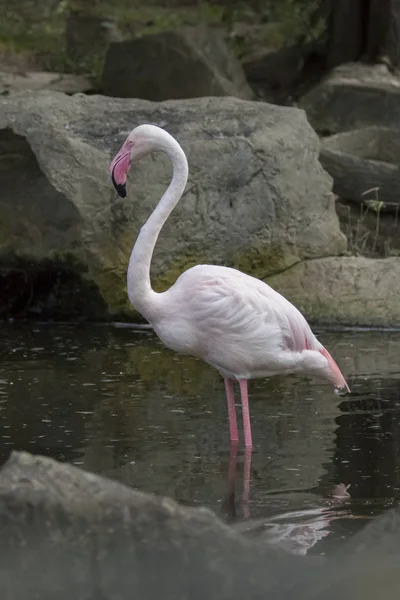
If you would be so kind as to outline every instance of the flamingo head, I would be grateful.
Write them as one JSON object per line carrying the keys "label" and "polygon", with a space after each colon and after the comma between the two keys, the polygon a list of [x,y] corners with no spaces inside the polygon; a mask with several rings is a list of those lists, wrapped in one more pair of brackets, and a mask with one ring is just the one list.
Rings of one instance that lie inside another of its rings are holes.
{"label": "flamingo head", "polygon": [[350,393],[350,389],[344,377],[335,361],[326,349],[324,347],[319,351],[326,360],[328,364],[328,377],[331,381],[336,389],[340,391],[345,391]]}
{"label": "flamingo head", "polygon": [[338,392],[342,393],[343,391],[350,392],[349,386],[335,361],[326,349],[320,344],[317,350],[307,350],[303,352],[303,368],[305,373],[308,373],[317,378],[330,381]]}
{"label": "flamingo head", "polygon": [[109,168],[113,184],[119,196],[125,199],[126,195],[126,185],[127,175],[130,169],[132,162],[138,161],[143,157],[156,150],[164,150],[166,140],[170,137],[169,134],[159,127],[152,125],[145,124],[137,127],[131,131],[121,148],[111,162]]}

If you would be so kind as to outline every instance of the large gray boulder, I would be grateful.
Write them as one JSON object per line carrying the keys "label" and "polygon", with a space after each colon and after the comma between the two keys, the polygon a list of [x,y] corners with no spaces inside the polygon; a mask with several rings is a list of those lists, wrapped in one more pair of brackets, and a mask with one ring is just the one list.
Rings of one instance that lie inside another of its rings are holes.
{"label": "large gray boulder", "polygon": [[251,99],[253,95],[238,59],[226,43],[221,31],[203,25],[196,27],[184,27],[180,29],[144,36],[139,38],[112,43],[106,54],[102,77],[102,90],[104,94],[117,97],[141,98],[154,101],[173,99],[194,98],[206,96],[234,96],[245,99]]}
{"label": "large gray boulder", "polygon": [[[398,130],[373,126],[338,134],[325,138],[322,143],[320,158],[321,163],[334,180],[333,190],[339,197],[361,203],[371,198],[382,204],[381,209],[398,213],[400,198],[400,122]],[[374,194],[369,190],[376,189]]]}
{"label": "large gray boulder", "polygon": [[292,557],[248,540],[224,525],[208,510],[182,507],[170,499],[137,492],[117,483],[43,457],[35,457],[26,453],[13,453],[0,472],[0,517],[2,528],[0,551],[0,597],[5,598],[52,600],[89,599],[118,600],[153,600],[161,597],[165,600],[242,600],[246,598],[257,600],[297,598],[297,584],[307,576],[307,564],[299,563]]}
{"label": "large gray boulder", "polygon": [[302,262],[283,272],[267,279],[268,283],[279,290],[314,322],[342,325],[400,326],[400,257],[396,256],[383,259],[375,259],[358,256],[348,256],[346,257],[332,257]]}
{"label": "large gray boulder", "polygon": [[312,125],[317,132],[324,135],[333,134],[374,125],[391,128],[400,128],[400,77],[391,73],[385,65],[372,65],[357,63],[349,63],[337,67],[301,99],[299,106],[305,110]]}
{"label": "large gray boulder", "polygon": [[339,597],[355,600],[398,599],[400,520],[398,508],[391,510],[374,520],[333,554],[317,561],[309,557],[294,557],[263,542],[249,539],[225,525],[207,509],[183,507],[168,498],[141,493],[109,480],[47,458],[14,452],[0,470],[0,517],[1,521],[0,568],[0,596],[5,599],[32,600],[68,600],[72,598],[101,600],[153,600],[161,597],[165,600],[244,600],[333,600]]}
{"label": "large gray boulder", "polygon": [[[129,178],[127,200],[118,199],[111,183],[108,168],[110,160],[134,126],[147,121],[164,127],[178,139],[189,157],[190,173],[186,193],[166,224],[157,243],[152,268],[154,287],[159,291],[171,285],[185,268],[203,262],[233,266],[262,278],[285,269],[303,260],[339,254],[346,250],[346,238],[340,231],[331,190],[332,180],[318,162],[319,140],[301,110],[229,98],[204,98],[155,104],[145,101],[78,95],[68,97],[60,93],[39,92],[19,94],[0,100],[0,149],[2,156],[0,175],[0,264],[3,268],[3,290],[10,288],[13,294],[12,308],[7,306],[8,296],[1,298],[0,314],[13,314],[18,309],[31,315],[47,309],[49,316],[56,316],[62,291],[68,290],[66,298],[61,301],[63,319],[70,312],[96,318],[110,316],[126,317],[133,315],[126,293],[126,273],[130,252],[139,230],[162,195],[171,178],[171,166],[166,156],[158,155],[134,165]],[[36,270],[61,274],[58,278],[46,280],[47,295],[42,296],[37,304]]]}
{"label": "large gray boulder", "polygon": [[399,563],[400,559],[400,511],[398,507],[386,511],[380,516],[371,521],[343,546],[333,560],[322,567],[314,586],[309,587],[307,598],[311,600],[335,600],[339,598],[357,600],[374,600],[378,598],[385,600],[395,600],[399,597],[400,581]]}

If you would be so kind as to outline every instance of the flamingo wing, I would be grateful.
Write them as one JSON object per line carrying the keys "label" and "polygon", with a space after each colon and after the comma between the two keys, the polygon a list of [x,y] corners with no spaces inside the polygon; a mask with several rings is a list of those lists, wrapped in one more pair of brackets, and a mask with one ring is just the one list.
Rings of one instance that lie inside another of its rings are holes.
{"label": "flamingo wing", "polygon": [[261,341],[264,345],[274,331],[279,341],[279,349],[300,352],[306,349],[318,349],[322,346],[317,341],[303,315],[288,301],[264,282],[233,269],[207,266],[192,269],[197,276],[190,284],[191,295],[188,304],[191,310],[191,317],[208,330],[233,337],[238,336],[254,342]]}
{"label": "flamingo wing", "polygon": [[319,349],[323,346],[317,341],[303,316],[293,305],[262,281],[230,268],[207,265],[199,265],[183,273],[174,286],[166,293],[171,294],[169,304],[177,307],[177,318],[181,324],[180,335],[190,331],[191,346],[190,351],[215,366],[228,372],[245,375],[260,372],[273,374],[288,370],[304,349]]}

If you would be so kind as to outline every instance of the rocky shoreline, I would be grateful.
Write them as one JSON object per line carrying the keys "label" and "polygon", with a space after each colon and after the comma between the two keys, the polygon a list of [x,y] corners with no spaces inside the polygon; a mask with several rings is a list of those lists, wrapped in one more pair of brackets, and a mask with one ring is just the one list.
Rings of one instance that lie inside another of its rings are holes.
{"label": "rocky shoreline", "polygon": [[136,491],[110,480],[48,458],[14,451],[0,469],[0,513],[2,525],[0,592],[3,598],[17,597],[21,600],[35,598],[68,600],[72,597],[82,598],[131,599],[133,593],[143,600],[153,600],[158,597],[174,600],[178,598],[232,600],[247,598],[265,600],[288,600],[301,598],[328,600],[339,597],[348,597],[349,588],[353,599],[376,598],[381,592],[381,575],[385,573],[385,598],[394,598],[399,585],[398,562],[400,511],[395,508],[374,519],[330,557],[294,556],[261,540],[250,540],[245,534],[225,525],[208,509],[183,507],[170,499]]}

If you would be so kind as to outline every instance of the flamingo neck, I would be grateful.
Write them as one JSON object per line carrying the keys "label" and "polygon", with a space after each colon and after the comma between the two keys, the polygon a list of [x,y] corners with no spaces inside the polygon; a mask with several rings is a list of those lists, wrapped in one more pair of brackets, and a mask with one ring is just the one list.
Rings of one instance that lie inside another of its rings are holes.
{"label": "flamingo neck", "polygon": [[145,224],[142,227],[131,253],[127,276],[127,290],[130,301],[135,308],[150,321],[157,310],[156,306],[158,294],[152,290],[150,278],[150,269],[153,252],[161,229],[184,192],[188,176],[188,164],[185,154],[179,144],[171,135],[166,141],[165,137],[160,145],[153,150],[161,150],[167,153],[172,162],[173,168],[173,175],[169,186]]}

